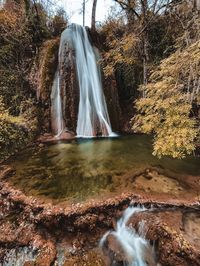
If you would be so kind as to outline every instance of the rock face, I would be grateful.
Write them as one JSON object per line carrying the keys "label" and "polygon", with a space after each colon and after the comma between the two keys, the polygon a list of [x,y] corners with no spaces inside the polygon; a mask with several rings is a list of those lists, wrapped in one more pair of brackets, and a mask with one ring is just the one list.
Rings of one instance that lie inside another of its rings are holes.
{"label": "rock face", "polygon": [[77,77],[75,62],[75,53],[74,51],[69,44],[66,43],[65,50],[66,57],[65,58],[61,65],[61,77],[62,75],[61,83],[61,87],[63,103],[63,114],[64,122],[67,128],[72,131],[75,132],[77,123],[78,105],[79,101],[79,91]]}
{"label": "rock face", "polygon": [[112,127],[112,130],[115,132],[121,132],[123,127],[122,123],[121,122],[121,115],[122,117],[121,109],[119,104],[119,100],[117,87],[116,82],[114,77],[104,77],[102,74],[102,77],[104,92],[106,100],[108,111],[109,114]]}
{"label": "rock face", "polygon": [[59,42],[59,38],[54,39],[46,41],[43,46],[40,52],[39,57],[39,64],[34,66],[31,80],[34,85],[34,87],[36,90],[37,97],[39,106],[41,111],[40,116],[41,130],[44,131],[50,131],[51,129],[51,118],[50,116],[51,102],[50,98],[52,85],[53,83],[54,76],[58,62],[58,54]]}

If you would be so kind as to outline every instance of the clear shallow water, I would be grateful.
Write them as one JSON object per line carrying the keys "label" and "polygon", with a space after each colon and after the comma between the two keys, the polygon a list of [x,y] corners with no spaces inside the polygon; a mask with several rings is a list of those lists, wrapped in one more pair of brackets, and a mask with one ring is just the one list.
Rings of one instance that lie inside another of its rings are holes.
{"label": "clear shallow water", "polygon": [[168,158],[159,159],[151,155],[152,151],[151,138],[147,136],[136,135],[134,136],[128,136],[117,138],[83,139],[79,139],[70,143],[60,143],[52,145],[48,145],[38,150],[29,149],[18,155],[12,164],[16,169],[16,175],[11,178],[12,183],[21,188],[28,194],[47,196],[54,199],[67,199],[75,202],[84,200],[88,198],[103,196],[106,192],[118,193],[123,191],[125,187],[130,190],[134,188],[134,185],[128,183],[124,186],[123,181],[125,180],[124,175],[143,169],[150,167],[156,167],[162,169],[171,171],[172,173],[188,175],[200,175],[200,158],[191,157],[183,160],[179,160]]}

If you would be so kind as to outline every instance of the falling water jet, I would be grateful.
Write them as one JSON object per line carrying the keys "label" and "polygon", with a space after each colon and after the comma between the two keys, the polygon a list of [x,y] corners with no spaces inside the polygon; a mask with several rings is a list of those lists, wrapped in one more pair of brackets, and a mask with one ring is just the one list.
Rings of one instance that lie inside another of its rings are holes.
{"label": "falling water jet", "polygon": [[52,102],[51,111],[51,118],[53,127],[52,127],[55,134],[55,137],[59,138],[59,136],[63,133],[64,129],[63,106],[62,101],[62,96],[61,98],[62,93],[61,86],[61,82],[63,78],[62,68],[65,62],[66,56],[68,56],[64,53],[66,52],[65,47],[68,42],[69,46],[73,45],[69,42],[69,38],[68,34],[66,34],[67,29],[66,28],[61,35],[60,46],[59,44],[58,63],[58,67],[55,74],[53,82],[52,90],[51,95],[51,104]]}
{"label": "falling water jet", "polygon": [[81,26],[73,24],[71,26],[73,42],[75,50],[76,56],[76,66],[79,86],[80,94],[79,106],[77,128],[77,137],[92,137],[100,135],[103,136],[112,136],[113,134],[107,109],[106,103],[101,84],[101,81],[97,66],[96,57],[93,49],[89,41],[86,29]]}
{"label": "falling water jet", "polygon": [[52,87],[51,96],[51,104],[52,102],[51,109],[51,115],[52,127],[54,134],[55,132],[55,137],[59,138],[62,133],[63,133],[65,129],[63,113],[63,109],[65,109],[65,107],[63,103],[62,94],[62,84],[61,84],[63,80],[63,66],[65,65],[67,57],[66,48],[67,46],[73,49],[71,32],[68,27],[67,29],[66,29],[62,32],[60,41],[58,57],[58,67],[55,74]]}
{"label": "falling water jet", "polygon": [[128,207],[124,212],[122,217],[118,220],[115,231],[110,231],[106,232],[100,241],[100,247],[103,249],[108,247],[106,243],[109,236],[113,236],[118,243],[120,247],[123,251],[124,257],[124,265],[131,266],[146,266],[150,264],[147,261],[147,252],[150,260],[151,261],[150,265],[156,265],[154,259],[153,252],[152,248],[149,243],[144,236],[144,224],[145,223],[141,222],[138,234],[134,229],[129,227],[126,225],[128,221],[135,213],[147,210],[143,207]]}
{"label": "falling water jet", "polygon": [[59,70],[57,70],[55,74],[55,75],[52,88],[51,99],[52,104],[53,102],[51,109],[51,115],[53,127],[53,129],[56,135],[54,136],[58,138],[62,133],[63,131],[63,124],[62,105],[61,94],[60,83],[60,79]]}

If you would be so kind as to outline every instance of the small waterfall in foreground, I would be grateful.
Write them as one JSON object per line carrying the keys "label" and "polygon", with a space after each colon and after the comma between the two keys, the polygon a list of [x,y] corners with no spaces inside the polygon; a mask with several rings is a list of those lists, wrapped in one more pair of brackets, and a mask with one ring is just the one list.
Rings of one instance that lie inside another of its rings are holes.
{"label": "small waterfall in foreground", "polygon": [[77,128],[77,137],[91,137],[100,135],[103,136],[109,136],[113,135],[110,122],[105,99],[102,87],[101,80],[98,70],[95,54],[93,49],[91,45],[85,28],[74,23],[71,27],[73,36],[73,41],[76,54],[76,65],[78,77],[79,86],[80,94],[79,106]]}
{"label": "small waterfall in foreground", "polygon": [[[102,249],[107,246],[106,243],[108,237],[112,235],[117,243],[119,243],[120,247],[123,251],[124,257],[125,258],[124,265],[129,266],[140,266],[155,265],[153,256],[153,252],[152,248],[149,243],[145,238],[144,229],[144,225],[141,221],[140,226],[138,234],[134,229],[127,226],[126,225],[128,221],[134,214],[138,212],[144,211],[147,209],[140,207],[128,207],[124,212],[122,217],[118,220],[115,231],[108,231],[102,238],[100,242],[100,246]],[[151,262],[147,262],[148,259]]]}

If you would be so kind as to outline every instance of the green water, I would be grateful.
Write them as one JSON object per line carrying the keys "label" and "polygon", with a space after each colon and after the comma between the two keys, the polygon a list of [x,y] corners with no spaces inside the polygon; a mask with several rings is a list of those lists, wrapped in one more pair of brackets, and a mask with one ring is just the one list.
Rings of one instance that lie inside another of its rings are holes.
{"label": "green water", "polygon": [[[189,175],[200,175],[200,158],[191,157],[183,160],[179,160],[168,158],[159,159],[151,155],[152,151],[151,139],[146,136],[135,135],[116,138],[105,139],[107,138],[85,140],[83,139],[77,140],[70,143],[61,143],[45,146],[39,150],[33,149],[26,150],[17,157],[12,163],[16,170],[16,175],[11,178],[11,181],[17,186],[23,189],[25,193],[29,194],[46,196],[55,199],[68,199],[74,201],[81,201],[91,197],[100,197],[104,195],[108,192],[115,193],[124,189],[123,176],[132,171],[137,171],[137,169],[145,169],[149,167],[155,167],[169,170],[174,173]],[[130,184],[126,185],[126,190],[131,188]]]}

